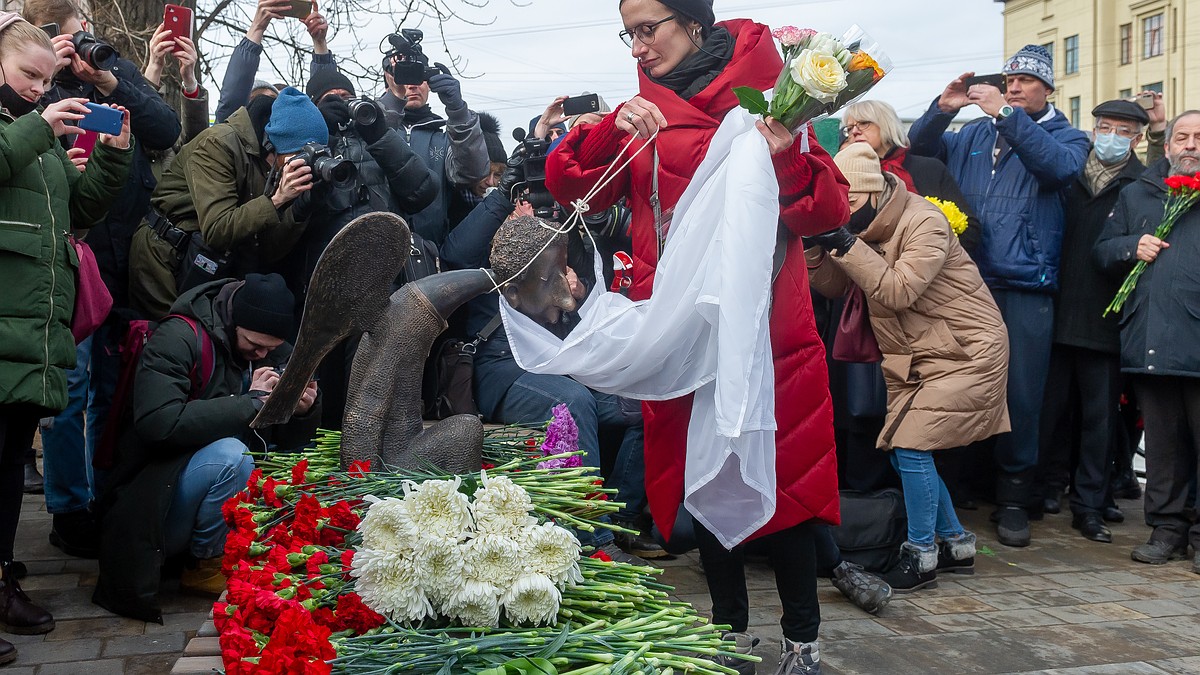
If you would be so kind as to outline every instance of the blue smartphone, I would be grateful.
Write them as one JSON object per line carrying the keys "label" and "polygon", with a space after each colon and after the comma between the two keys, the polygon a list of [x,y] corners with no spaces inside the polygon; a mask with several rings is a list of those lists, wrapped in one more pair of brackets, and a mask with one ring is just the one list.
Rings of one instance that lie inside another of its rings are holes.
{"label": "blue smartphone", "polygon": [[84,104],[91,111],[76,123],[78,128],[116,136],[121,133],[124,115],[122,111],[90,102]]}

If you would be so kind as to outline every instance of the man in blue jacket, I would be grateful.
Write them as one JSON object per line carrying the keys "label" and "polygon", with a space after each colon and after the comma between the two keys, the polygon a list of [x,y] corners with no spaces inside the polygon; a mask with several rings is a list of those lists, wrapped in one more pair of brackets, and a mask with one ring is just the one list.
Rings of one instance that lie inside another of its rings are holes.
{"label": "man in blue jacket", "polygon": [[[982,224],[982,243],[974,257],[1005,319],[1010,339],[1008,402],[1013,430],[996,441],[995,456],[999,471],[996,489],[997,531],[1000,542],[1011,547],[1029,545],[1028,507],[1034,502],[1034,475],[1037,463],[1040,414],[1053,334],[1053,294],[1056,290],[1064,223],[1063,198],[1067,188],[1083,168],[1089,148],[1088,136],[1071,126],[1070,121],[1046,100],[1055,87],[1050,53],[1038,45],[1027,45],[1006,62],[1002,73],[1008,77],[1005,92],[989,84],[966,85],[969,72],[952,81],[910,130],[911,152],[944,160]],[[956,133],[946,131],[955,114],[968,105],[976,105],[988,116],[968,124]]]}

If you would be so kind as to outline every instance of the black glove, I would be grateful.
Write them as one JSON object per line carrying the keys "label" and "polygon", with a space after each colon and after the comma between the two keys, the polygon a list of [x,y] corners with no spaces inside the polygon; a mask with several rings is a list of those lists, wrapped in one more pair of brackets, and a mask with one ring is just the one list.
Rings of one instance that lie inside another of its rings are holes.
{"label": "black glove", "polygon": [[462,96],[460,82],[447,72],[443,72],[429,78],[428,83],[431,91],[437,93],[441,101],[448,110],[459,110],[467,106]]}
{"label": "black glove", "polygon": [[373,144],[379,140],[385,135],[389,128],[387,123],[386,112],[382,105],[377,101],[370,102],[377,110],[375,120],[372,124],[366,125],[356,122],[356,127],[360,136],[368,145]]}
{"label": "black glove", "polygon": [[328,129],[332,133],[338,133],[347,124],[351,121],[351,116],[348,104],[340,98],[335,96],[329,96],[322,100],[317,106],[327,124]]}
{"label": "black glove", "polygon": [[842,226],[821,234],[802,238],[805,247],[820,246],[825,250],[835,256],[839,257],[845,254],[853,245],[857,238],[846,227]]}
{"label": "black glove", "polygon": [[497,189],[508,199],[513,199],[512,191],[516,185],[521,184],[525,180],[523,164],[516,164],[510,159],[497,185]]}

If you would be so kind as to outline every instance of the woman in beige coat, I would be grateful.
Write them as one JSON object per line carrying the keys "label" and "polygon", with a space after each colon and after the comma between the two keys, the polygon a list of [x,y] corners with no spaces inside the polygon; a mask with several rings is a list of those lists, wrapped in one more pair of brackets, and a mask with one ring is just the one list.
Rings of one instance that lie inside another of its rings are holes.
{"label": "woman in beige coat", "polygon": [[1008,338],[1001,315],[977,268],[960,245],[941,211],[923,198],[907,191],[894,174],[881,172],[879,159],[867,143],[852,143],[834,158],[850,184],[851,220],[847,226],[805,241],[811,286],[827,297],[837,298],[858,287],[865,295],[871,326],[883,357],[883,371],[888,390],[887,417],[877,446],[892,451],[892,461],[902,480],[908,517],[908,540],[902,546],[899,564],[883,576],[897,593],[935,586],[937,570],[972,573],[976,537],[963,529],[929,451],[960,447],[1009,430],[1006,397]]}

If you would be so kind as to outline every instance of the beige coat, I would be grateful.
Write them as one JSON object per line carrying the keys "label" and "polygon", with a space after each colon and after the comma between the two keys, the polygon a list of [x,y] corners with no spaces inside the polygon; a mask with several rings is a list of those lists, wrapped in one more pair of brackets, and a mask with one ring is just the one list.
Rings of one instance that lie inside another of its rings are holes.
{"label": "beige coat", "polygon": [[853,282],[865,291],[872,327],[883,355],[883,371],[888,390],[887,417],[877,445],[882,449],[901,448],[920,450],[955,448],[1010,430],[1006,401],[1008,338],[1003,319],[975,264],[961,247],[940,210],[925,199],[900,188],[894,175],[885,174],[889,182],[876,218],[843,257],[830,256],[815,247],[806,251],[811,285],[828,298],[842,297]]}

